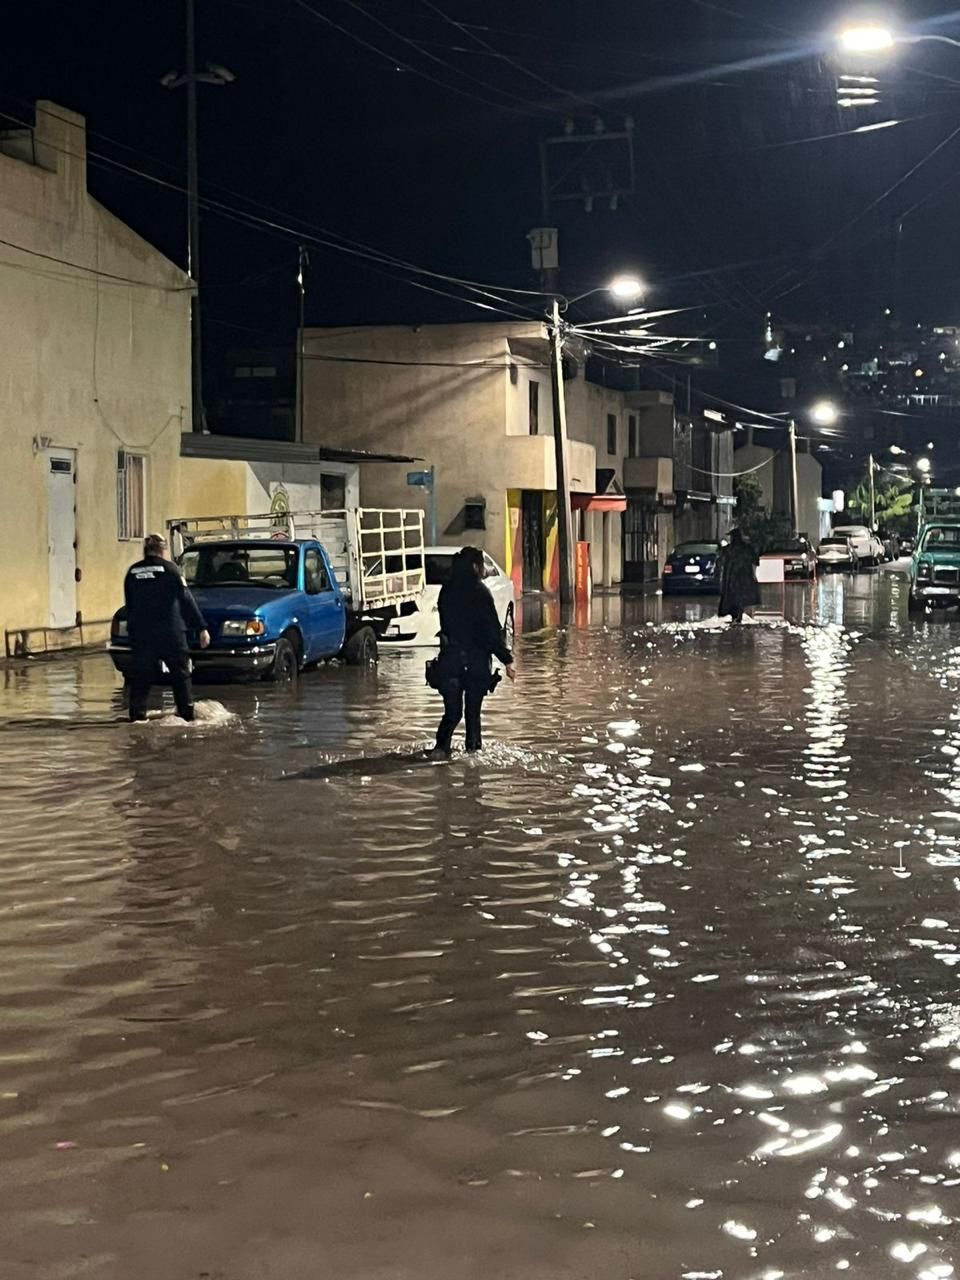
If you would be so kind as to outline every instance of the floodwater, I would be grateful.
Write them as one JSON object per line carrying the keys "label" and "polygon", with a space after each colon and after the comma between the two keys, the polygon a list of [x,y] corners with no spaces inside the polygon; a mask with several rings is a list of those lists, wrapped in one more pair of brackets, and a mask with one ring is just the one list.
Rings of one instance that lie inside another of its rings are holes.
{"label": "floodwater", "polygon": [[330,668],[306,675],[295,693],[259,686],[206,690],[232,713],[192,727],[120,724],[116,680],[103,656],[0,670],[0,1275],[5,1280],[745,1280],[846,1275],[863,1280],[946,1280],[960,1263],[960,622],[907,620],[904,578],[886,572],[786,589],[787,624],[710,630],[711,602],[599,599],[587,626],[527,631],[518,644],[519,681],[490,700],[485,757],[435,765],[417,759],[439,713],[417,653],[387,654],[376,671]]}

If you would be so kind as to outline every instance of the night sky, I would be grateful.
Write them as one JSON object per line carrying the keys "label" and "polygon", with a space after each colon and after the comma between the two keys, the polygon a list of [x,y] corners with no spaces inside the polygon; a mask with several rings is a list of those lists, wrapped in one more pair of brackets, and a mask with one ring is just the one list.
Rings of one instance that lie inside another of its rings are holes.
{"label": "night sky", "polygon": [[[228,346],[291,341],[297,314],[297,239],[340,235],[421,266],[502,286],[533,287],[525,232],[541,222],[538,142],[561,132],[568,116],[588,131],[598,113],[612,130],[629,114],[635,122],[637,191],[616,210],[559,207],[563,286],[569,293],[590,288],[618,267],[637,269],[651,284],[650,305],[699,307],[689,322],[717,336],[728,369],[756,342],[768,307],[787,325],[854,325],[891,303],[912,320],[957,322],[960,273],[960,134],[930,155],[960,124],[960,49],[929,44],[903,49],[880,70],[880,106],[849,110],[837,108],[837,66],[826,51],[843,9],[819,0],[487,0],[198,0],[198,62],[222,63],[237,77],[229,87],[200,87],[202,194],[228,210],[204,212],[202,269],[207,349],[214,366]],[[6,18],[0,112],[23,120],[35,98],[51,98],[88,116],[93,194],[176,260],[184,262],[184,95],[159,85],[164,72],[183,67],[183,12],[180,0],[34,0]],[[408,273],[315,245],[311,247],[307,321],[333,323],[490,318],[467,304],[410,286]],[[918,0],[900,13],[912,29],[950,13],[948,5]],[[891,118],[909,122],[873,133],[821,138]],[[269,219],[286,230],[245,227],[248,214]],[[959,16],[924,29],[960,35]],[[112,160],[159,180],[123,171]]]}

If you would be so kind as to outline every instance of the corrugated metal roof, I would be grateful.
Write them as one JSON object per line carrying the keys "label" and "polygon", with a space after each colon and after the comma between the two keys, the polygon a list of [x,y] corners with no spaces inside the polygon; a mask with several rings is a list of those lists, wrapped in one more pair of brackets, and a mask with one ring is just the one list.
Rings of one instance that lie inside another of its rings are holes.
{"label": "corrugated metal roof", "polygon": [[357,450],[344,450],[291,441],[260,439],[191,432],[181,435],[181,456],[186,457],[257,462],[318,465],[324,462],[357,463],[367,462],[408,464],[422,460],[405,455],[373,453]]}

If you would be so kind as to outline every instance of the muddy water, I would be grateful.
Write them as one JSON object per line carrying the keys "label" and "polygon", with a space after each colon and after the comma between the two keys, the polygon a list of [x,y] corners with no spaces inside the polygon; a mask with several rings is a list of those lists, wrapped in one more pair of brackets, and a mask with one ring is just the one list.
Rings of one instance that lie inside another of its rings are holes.
{"label": "muddy water", "polygon": [[960,1233],[960,923],[960,624],[907,622],[903,579],[887,574],[788,589],[788,626],[717,633],[697,624],[709,603],[600,600],[587,627],[528,631],[519,644],[520,682],[491,701],[485,758],[428,766],[414,756],[438,716],[417,654],[388,655],[375,672],[320,670],[290,694],[258,687],[213,690],[236,719],[186,728],[118,724],[115,678],[101,657],[0,672],[0,1207],[0,1274],[6,1280],[261,1280],[523,1280],[826,1277],[950,1277]]}

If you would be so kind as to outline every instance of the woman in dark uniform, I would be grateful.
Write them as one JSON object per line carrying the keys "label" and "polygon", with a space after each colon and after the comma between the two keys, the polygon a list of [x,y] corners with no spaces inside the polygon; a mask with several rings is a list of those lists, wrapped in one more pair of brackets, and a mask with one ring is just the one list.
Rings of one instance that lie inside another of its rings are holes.
{"label": "woman in dark uniform", "polygon": [[473,547],[465,547],[454,558],[451,579],[441,589],[438,603],[441,637],[441,653],[432,665],[431,682],[444,698],[444,714],[437,731],[435,754],[449,756],[454,731],[465,716],[466,750],[475,753],[482,748],[481,714],[483,699],[499,683],[499,677],[492,674],[491,659],[495,657],[503,664],[510,681],[515,679],[513,655],[504,642],[493,598],[482,580],[484,563],[482,552]]}

